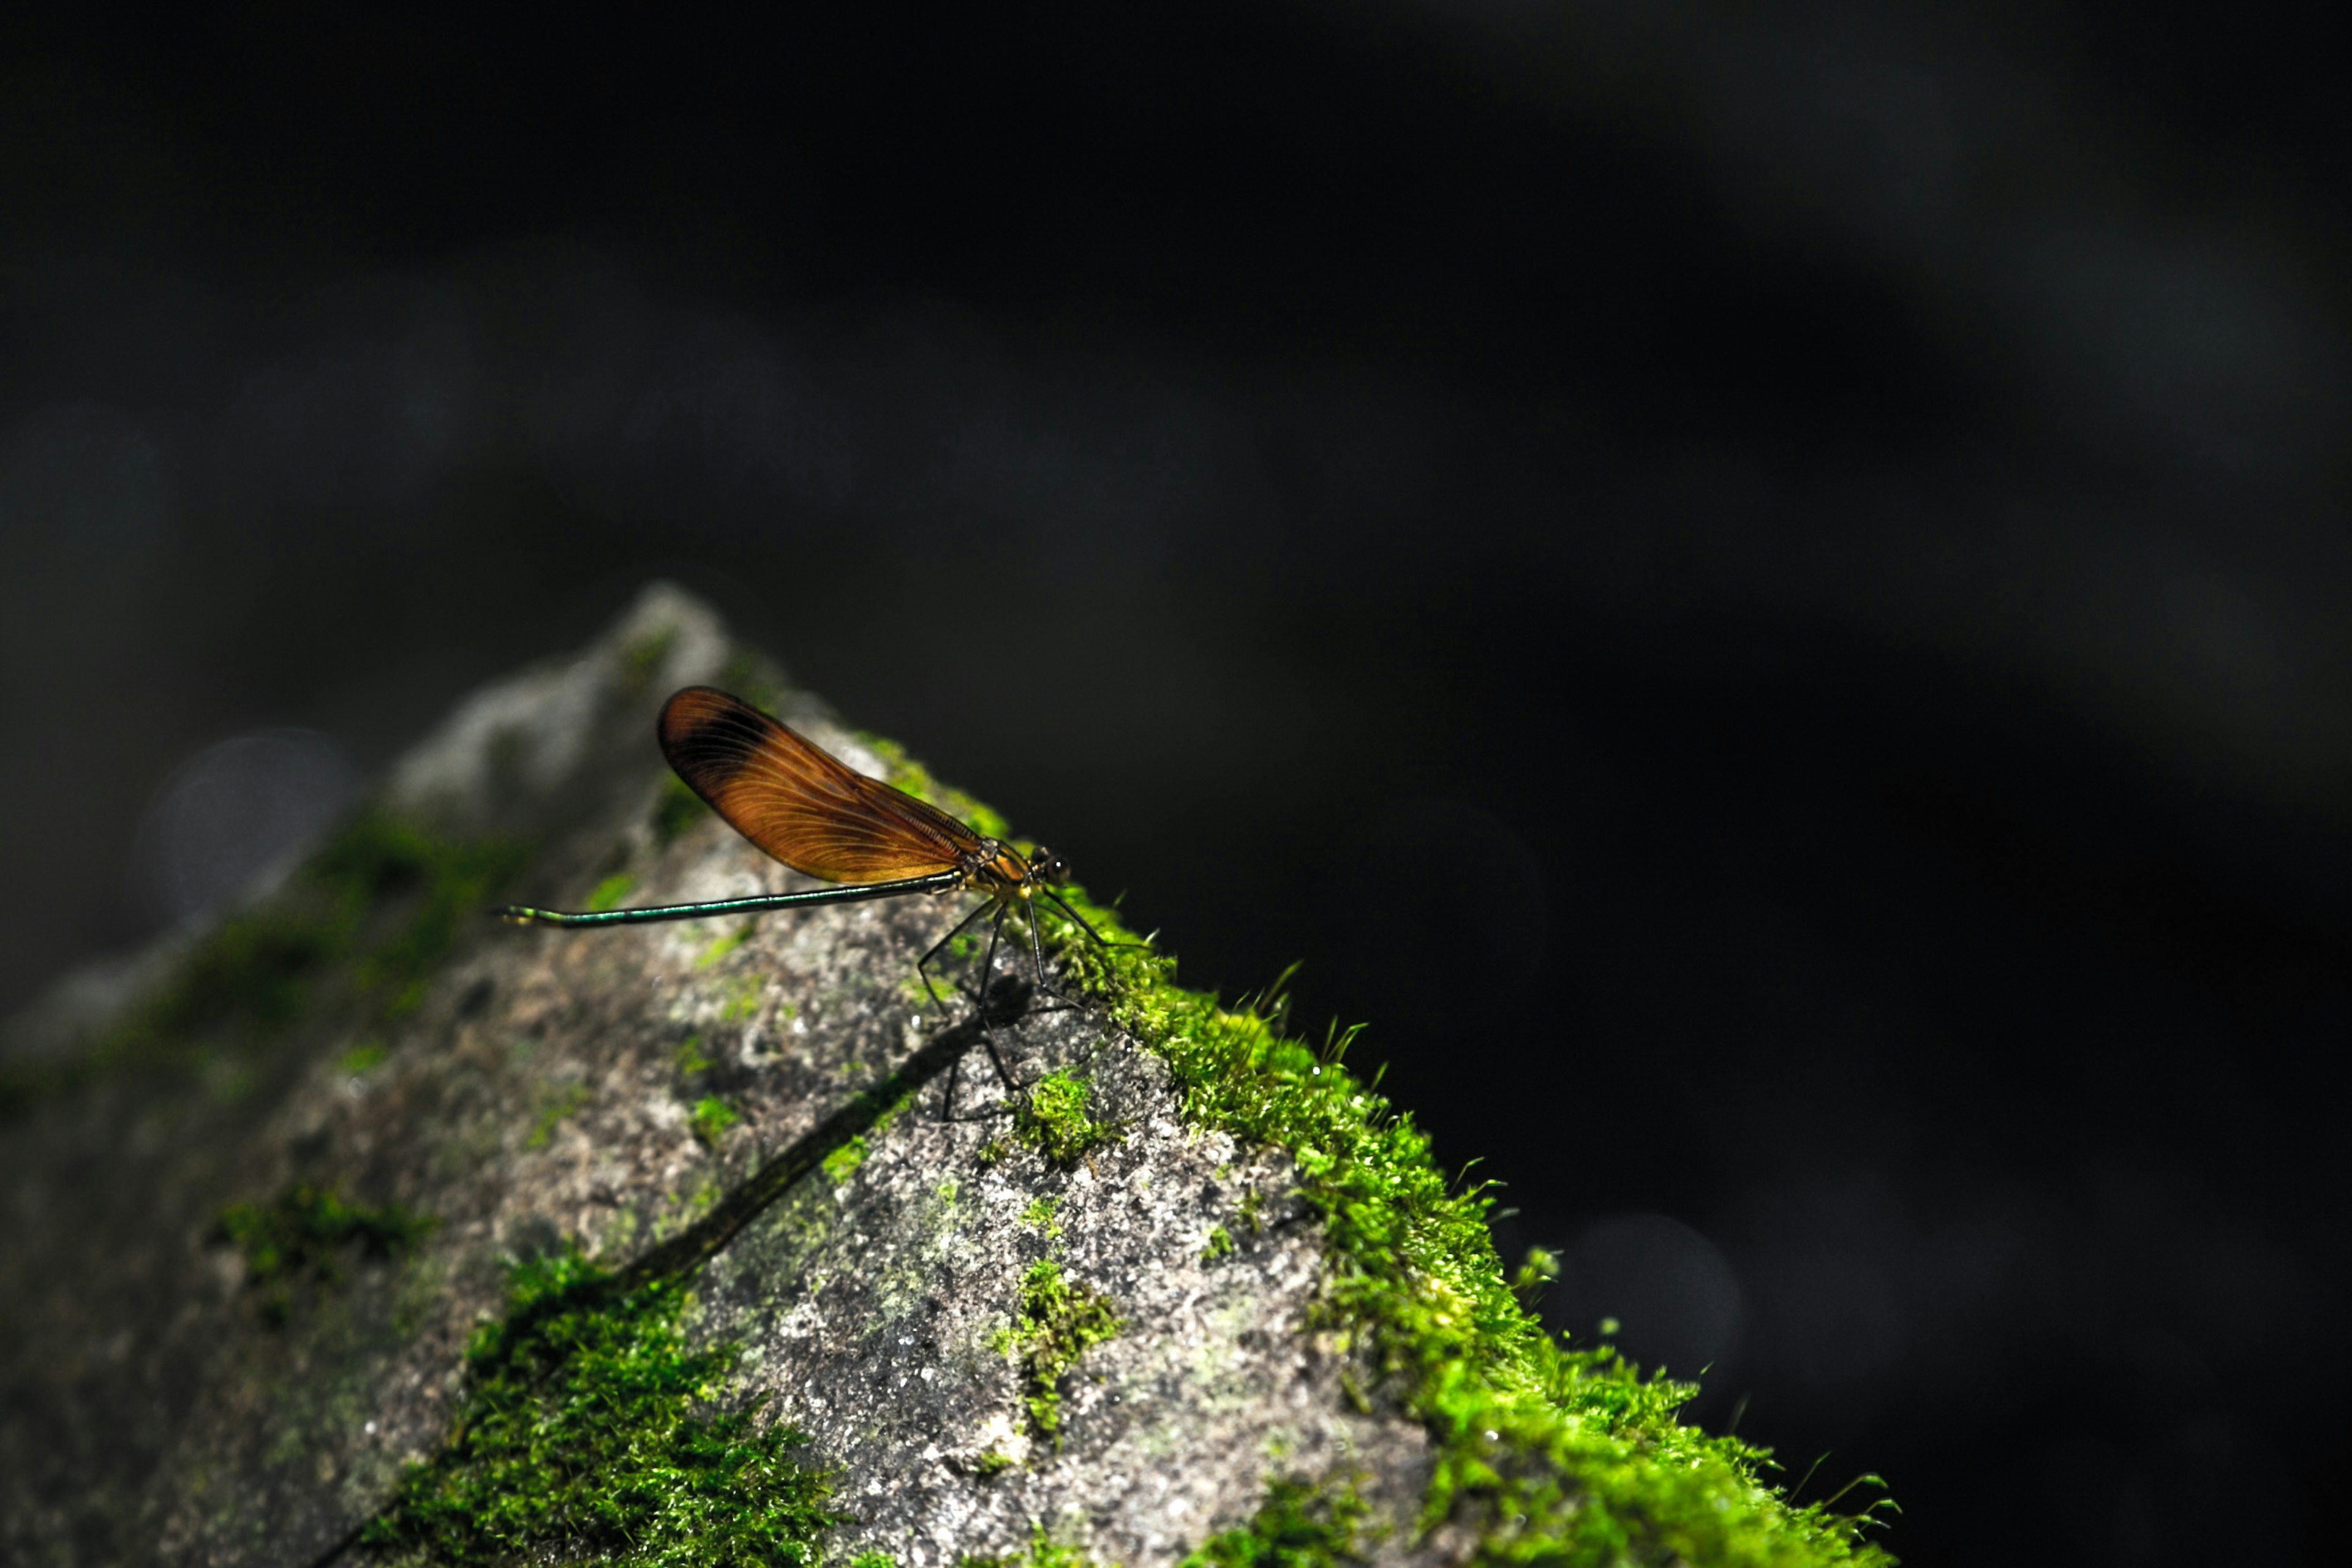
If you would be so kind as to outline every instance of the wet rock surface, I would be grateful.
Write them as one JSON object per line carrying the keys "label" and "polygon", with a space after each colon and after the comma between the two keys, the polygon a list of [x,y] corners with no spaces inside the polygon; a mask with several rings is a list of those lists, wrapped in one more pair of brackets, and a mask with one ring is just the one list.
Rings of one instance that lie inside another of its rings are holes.
{"label": "wet rock surface", "polygon": [[[385,1504],[401,1468],[446,1440],[475,1326],[501,1309],[508,1258],[575,1245],[614,1268],[693,1247],[691,1335],[741,1347],[730,1390],[811,1435],[807,1458],[838,1472],[836,1555],[876,1547],[918,1568],[1027,1547],[1039,1526],[1102,1562],[1164,1563],[1254,1512],[1268,1476],[1342,1477],[1391,1518],[1409,1516],[1429,1465],[1421,1429],[1353,1398],[1350,1368],[1304,1327],[1322,1265],[1321,1239],[1277,1155],[1185,1127],[1161,1064],[1089,1008],[1011,984],[991,994],[995,1041],[1019,1080],[1065,1074],[1110,1135],[1072,1158],[1024,1141],[964,996],[936,1006],[912,968],[962,906],[918,897],[780,916],[582,931],[510,930],[469,909],[412,984],[379,983],[417,922],[415,890],[387,885],[345,953],[304,974],[301,1010],[266,1027],[231,1008],[184,1049],[147,1048],[62,1079],[48,1066],[102,1050],[173,977],[133,963],[17,1023],[0,1051],[21,1086],[0,1129],[0,1559],[28,1563],[306,1563],[365,1557],[350,1534]],[[660,698],[698,680],[750,689],[852,766],[885,774],[886,757],[737,646],[699,603],[656,588],[590,648],[478,693],[393,771],[388,808],[446,837],[528,843],[503,865],[504,893],[548,907],[684,901],[804,886],[706,813],[682,809],[650,737]],[[268,1281],[221,1230],[223,1210],[299,1190],[428,1216],[434,1228],[406,1251],[341,1245]],[[1096,1331],[1058,1361],[1030,1352],[1041,1277],[1092,1310]]]}

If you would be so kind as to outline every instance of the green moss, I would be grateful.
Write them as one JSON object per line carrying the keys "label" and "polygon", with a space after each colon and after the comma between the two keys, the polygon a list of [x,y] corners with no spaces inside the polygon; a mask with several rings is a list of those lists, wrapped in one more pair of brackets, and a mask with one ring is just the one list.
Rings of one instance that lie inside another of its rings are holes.
{"label": "green moss", "polygon": [[[852,1138],[824,1157],[820,1165],[835,1186],[846,1183],[867,1159],[873,1142],[877,1142],[892,1125],[913,1106],[914,1097],[911,1091],[903,1095],[879,1111],[865,1133]],[[951,1202],[955,1185],[950,1180],[941,1190],[941,1197]]]}
{"label": "green moss", "polygon": [[902,744],[889,739],[859,731],[856,738],[884,763],[884,778],[897,788],[950,812],[983,836],[1009,840],[1009,827],[1002,816],[965,793],[942,784],[921,763],[911,758]]}
{"label": "green moss", "polygon": [[734,931],[721,934],[709,942],[694,960],[698,969],[707,969],[716,964],[743,945],[751,933],[753,922],[747,920]]}
{"label": "green moss", "polygon": [[1063,1229],[1054,1216],[1059,1205],[1059,1198],[1041,1194],[1029,1204],[1019,1217],[1019,1223],[1024,1226],[1038,1230],[1050,1239],[1058,1238]]}
{"label": "green moss", "polygon": [[1207,1236],[1199,1260],[1203,1265],[1211,1264],[1231,1255],[1234,1250],[1234,1244],[1230,1234],[1223,1225],[1213,1226]]}
{"label": "green moss", "polygon": [[219,1213],[214,1227],[214,1239],[236,1247],[246,1264],[246,1289],[256,1294],[263,1318],[274,1325],[285,1322],[291,1313],[295,1286],[326,1287],[341,1280],[342,1255],[354,1250],[378,1258],[405,1254],[437,1223],[396,1205],[372,1207],[347,1203],[332,1188],[296,1182],[267,1202],[229,1205]]}
{"label": "green moss", "polygon": [[715,1147],[726,1131],[741,1121],[740,1113],[729,1101],[716,1095],[705,1095],[693,1108],[689,1120],[697,1138],[708,1146]]}
{"label": "green moss", "polygon": [[649,824],[657,844],[666,847],[703,821],[715,816],[706,803],[678,778],[672,775],[666,778],[649,817]]}
{"label": "green moss", "polygon": [[337,1070],[344,1075],[355,1077],[373,1069],[385,1059],[388,1051],[382,1040],[367,1039],[347,1050],[337,1061]]}
{"label": "green moss", "polygon": [[723,668],[715,684],[775,718],[787,692],[782,673],[771,661],[752,650],[738,648]]}
{"label": "green moss", "polygon": [[1000,1335],[1000,1350],[1017,1356],[1022,1371],[1025,1402],[1034,1431],[1058,1449],[1061,1442],[1061,1381],[1090,1346],[1115,1336],[1123,1326],[1107,1297],[1065,1277],[1057,1264],[1048,1258],[1034,1263],[1024,1279],[1016,1321]]}
{"label": "green moss", "polygon": [[408,898],[405,914],[378,941],[362,943],[354,978],[362,994],[376,999],[388,1015],[410,1011],[423,1000],[427,977],[464,929],[479,922],[499,891],[529,861],[530,847],[511,841],[449,842],[382,814],[366,814],[327,845],[310,865],[310,875],[331,891],[345,910],[358,910],[398,894]]}
{"label": "green moss", "polygon": [[634,874],[624,871],[604,879],[590,893],[585,906],[588,910],[601,912],[616,909],[635,889],[637,880]]}
{"label": "green moss", "polygon": [[1529,1247],[1525,1254],[1521,1267],[1512,1280],[1511,1290],[1530,1311],[1534,1310],[1544,1288],[1559,1277],[1560,1266],[1558,1257],[1549,1249],[1538,1246]]}
{"label": "green moss", "polygon": [[835,1187],[847,1183],[868,1157],[868,1146],[864,1136],[854,1137],[824,1157],[820,1163],[826,1177]]}
{"label": "green moss", "polygon": [[692,1078],[709,1070],[714,1064],[711,1058],[704,1053],[702,1036],[690,1035],[677,1047],[673,1058],[675,1068],[682,1077]]}
{"label": "green moss", "polygon": [[177,1043],[237,1027],[266,1036],[277,1033],[303,1013],[313,977],[342,952],[358,911],[268,907],[226,920],[189,952],[174,980],[139,1008],[111,1044],[127,1054],[161,1055]]}
{"label": "green moss", "polygon": [[981,1455],[975,1464],[975,1471],[983,1479],[993,1478],[1013,1468],[1017,1462],[1013,1458],[999,1451],[991,1450]]}
{"label": "green moss", "polygon": [[675,626],[664,626],[656,629],[634,641],[622,651],[620,661],[623,684],[631,692],[643,691],[661,668],[677,638],[677,631]]}
{"label": "green moss", "polygon": [[362,1531],[364,1545],[457,1568],[528,1561],[594,1561],[617,1564],[816,1564],[824,1535],[843,1520],[828,1509],[829,1479],[796,1460],[803,1436],[780,1423],[759,1428],[756,1405],[713,1405],[738,1354],[731,1344],[690,1351],[679,1324],[688,1298],[676,1283],[664,1280],[619,1293],[595,1268],[572,1253],[516,1265],[505,1320],[478,1330],[466,1355],[467,1384],[452,1435],[441,1451],[404,1471],[388,1508]]}
{"label": "green moss", "polygon": [[1117,1135],[1118,1123],[1093,1121],[1087,1114],[1090,1092],[1087,1084],[1062,1071],[1046,1075],[1034,1085],[1016,1125],[1020,1141],[1042,1151],[1051,1162],[1070,1166]]}
{"label": "green moss", "polygon": [[[1328,1246],[1318,1323],[1342,1346],[1368,1353],[1386,1392],[1427,1426],[1439,1455],[1420,1523],[1463,1518],[1477,1529],[1480,1559],[1601,1564],[1678,1558],[1696,1564],[1789,1565],[1891,1561],[1864,1536],[1873,1510],[1841,1516],[1818,1504],[1798,1507],[1768,1482],[1769,1451],[1680,1423],[1693,1386],[1643,1376],[1609,1348],[1572,1351],[1545,1331],[1521,1298],[1534,1281],[1506,1282],[1487,1224],[1491,1198],[1485,1185],[1451,1182],[1433,1160],[1426,1135],[1343,1063],[1351,1033],[1332,1035],[1319,1051],[1281,1034],[1279,998],[1234,1009],[1172,984],[1173,962],[1144,950],[1095,946],[1051,914],[1064,961],[1082,984],[1106,997],[1110,1016],[1168,1063],[1188,1121],[1290,1153],[1300,1194],[1321,1214]],[[1113,913],[1069,889],[1073,901],[1106,936],[1124,937]]]}
{"label": "green moss", "polygon": [[1002,1163],[1011,1152],[1012,1145],[1006,1138],[1000,1134],[990,1138],[977,1150],[975,1158],[983,1168],[989,1168]]}
{"label": "green moss", "polygon": [[589,1103],[593,1097],[586,1085],[574,1082],[554,1092],[542,1106],[525,1142],[526,1150],[544,1149],[551,1141],[556,1128],[566,1119]]}
{"label": "green moss", "polygon": [[268,900],[222,920],[191,946],[160,984],[134,1003],[102,1037],[68,1060],[0,1071],[0,1115],[125,1069],[157,1069],[206,1073],[216,1088],[251,1079],[224,1056],[251,1058],[323,1006],[340,1006],[377,1023],[410,1010],[422,1000],[427,974],[528,858],[528,847],[503,841],[462,842],[439,838],[372,810],[350,821]]}
{"label": "green moss", "polygon": [[1024,1552],[986,1556],[968,1554],[959,1560],[957,1568],[1096,1568],[1079,1548],[1054,1543],[1043,1524],[1034,1525],[1031,1545]]}
{"label": "green moss", "polygon": [[756,973],[740,976],[726,989],[728,997],[719,1016],[719,1022],[736,1022],[756,1016],[760,1008],[764,989],[763,977]]}
{"label": "green moss", "polygon": [[1251,1521],[1210,1539],[1184,1559],[1179,1568],[1335,1568],[1335,1564],[1363,1561],[1365,1526],[1370,1512],[1352,1486],[1319,1487],[1280,1478],[1269,1483],[1264,1501]]}

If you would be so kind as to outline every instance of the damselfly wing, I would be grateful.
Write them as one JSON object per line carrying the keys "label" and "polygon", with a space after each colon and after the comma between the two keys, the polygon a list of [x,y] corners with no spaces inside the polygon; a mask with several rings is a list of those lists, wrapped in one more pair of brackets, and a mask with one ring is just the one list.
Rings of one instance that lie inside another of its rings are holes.
{"label": "damselfly wing", "polygon": [[[887,783],[859,773],[754,706],[711,687],[690,687],[671,696],[656,722],[660,748],[681,780],[747,840],[790,868],[839,885],[803,891],[651,907],[572,913],[512,905],[499,912],[511,922],[570,927],[618,925],[738,915],[923,893],[976,892],[983,900],[917,961],[916,968],[935,1003],[940,1000],[927,968],[956,936],[992,909],[995,912],[980,982],[981,1020],[985,1032],[987,991],[1004,919],[1016,906],[1025,913],[1038,987],[1049,991],[1036,921],[1036,899],[1051,899],[1095,943],[1110,944],[1053,889],[1069,877],[1066,863],[1040,846],[1026,856]],[[1011,1083],[991,1037],[984,1037],[1001,1074]]]}

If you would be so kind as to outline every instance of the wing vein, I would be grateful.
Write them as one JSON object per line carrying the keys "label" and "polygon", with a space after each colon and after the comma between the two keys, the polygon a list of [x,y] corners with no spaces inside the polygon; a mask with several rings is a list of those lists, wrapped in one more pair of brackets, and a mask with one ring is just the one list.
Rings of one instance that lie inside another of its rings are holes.
{"label": "wing vein", "polygon": [[884,783],[858,773],[768,715],[716,689],[696,686],[675,694],[665,706],[656,730],[664,753],[680,778],[741,835],[778,861],[807,874],[835,882],[880,881],[953,870],[962,855],[980,848],[980,837],[950,815]]}

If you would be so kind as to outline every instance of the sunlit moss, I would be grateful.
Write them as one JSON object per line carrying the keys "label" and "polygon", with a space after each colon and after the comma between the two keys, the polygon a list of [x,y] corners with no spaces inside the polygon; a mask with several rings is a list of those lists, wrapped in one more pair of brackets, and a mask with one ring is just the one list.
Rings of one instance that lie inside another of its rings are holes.
{"label": "sunlit moss", "polygon": [[846,1184],[862,1166],[868,1156],[869,1149],[865,1136],[852,1138],[824,1157],[821,1165],[826,1179],[837,1187]]}
{"label": "sunlit moss", "polygon": [[1021,1141],[1043,1152],[1049,1160],[1065,1166],[1074,1164],[1117,1135],[1117,1123],[1095,1121],[1088,1115],[1089,1086],[1064,1071],[1048,1074],[1033,1087],[1017,1121],[1017,1135]]}
{"label": "sunlit moss", "polygon": [[748,941],[754,928],[754,921],[746,920],[731,931],[721,933],[706,943],[694,961],[697,968],[707,969],[715,965],[740,948]]}
{"label": "sunlit moss", "polygon": [[[1277,998],[1233,1008],[1173,984],[1173,961],[1141,949],[1097,946],[1056,918],[1063,960],[1085,986],[1105,997],[1109,1016],[1167,1061],[1189,1121],[1289,1152],[1301,1193],[1322,1215],[1328,1253],[1317,1321],[1341,1345],[1368,1352],[1386,1388],[1431,1431],[1438,1459],[1420,1521],[1425,1529],[1452,1517],[1475,1523],[1482,1560],[1602,1564],[1643,1561],[1788,1565],[1891,1561],[1864,1533],[1872,1512],[1842,1516],[1818,1504],[1797,1506],[1766,1479],[1769,1451],[1680,1422],[1693,1386],[1643,1375],[1610,1349],[1570,1350],[1543,1329],[1522,1298],[1532,1281],[1507,1282],[1488,1229],[1486,1188],[1451,1182],[1433,1159],[1426,1134],[1343,1064],[1351,1034],[1335,1034],[1319,1051],[1281,1034]],[[1125,939],[1113,912],[1071,891],[1074,903],[1107,936]]]}
{"label": "sunlit moss", "polygon": [[904,792],[951,813],[984,837],[1008,840],[1009,831],[1004,817],[965,793],[941,784],[899,743],[892,740],[861,731],[856,738],[883,763],[886,781]]}
{"label": "sunlit moss", "polygon": [[1058,1239],[1063,1234],[1063,1227],[1055,1216],[1061,1200],[1054,1196],[1039,1195],[1029,1204],[1019,1217],[1019,1222],[1023,1226],[1038,1231],[1050,1242]]}
{"label": "sunlit moss", "polygon": [[689,1116],[690,1124],[698,1139],[707,1146],[715,1148],[726,1131],[742,1120],[740,1111],[727,1100],[716,1095],[706,1095],[698,1101]]}
{"label": "sunlit moss", "polygon": [[998,1334],[999,1351],[1016,1356],[1022,1371],[1024,1401],[1035,1433],[1058,1449],[1062,1439],[1061,1381],[1089,1347],[1115,1336],[1124,1325],[1107,1297],[1066,1278],[1056,1262],[1046,1258],[1033,1264],[1024,1279],[1015,1321]]}
{"label": "sunlit moss", "polygon": [[721,1395],[738,1352],[731,1344],[690,1350],[679,1322],[688,1298],[677,1283],[660,1280],[624,1293],[575,1253],[517,1264],[504,1320],[478,1330],[466,1355],[466,1387],[450,1437],[439,1452],[404,1471],[389,1506],[362,1531],[362,1544],[408,1559],[460,1568],[522,1562],[595,1562],[626,1565],[771,1564],[803,1568],[821,1561],[823,1540],[843,1519],[829,1510],[830,1479],[797,1459],[803,1435],[780,1423],[760,1427],[755,1405],[725,1403]]}
{"label": "sunlit moss", "polygon": [[1335,1568],[1336,1563],[1362,1562],[1370,1511],[1351,1485],[1315,1486],[1286,1478],[1271,1481],[1258,1510],[1248,1522],[1210,1538],[1183,1560],[1179,1568]]}
{"label": "sunlit moss", "polygon": [[1034,1526],[1028,1548],[1015,1552],[989,1555],[968,1554],[959,1559],[956,1568],[1097,1568],[1081,1549],[1054,1542],[1042,1521]]}

